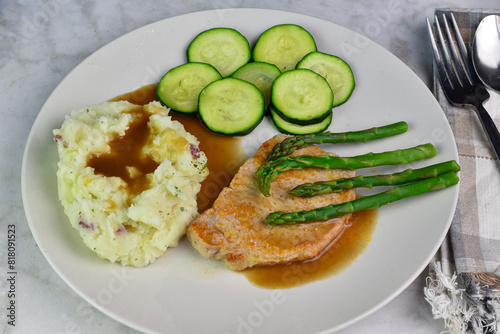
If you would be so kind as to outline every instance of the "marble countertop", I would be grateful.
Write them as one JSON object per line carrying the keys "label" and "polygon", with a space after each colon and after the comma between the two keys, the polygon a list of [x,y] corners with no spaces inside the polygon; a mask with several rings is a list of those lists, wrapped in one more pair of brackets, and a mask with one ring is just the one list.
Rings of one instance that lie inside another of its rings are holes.
{"label": "marble countertop", "polygon": [[[29,229],[23,209],[20,184],[23,150],[31,127],[42,105],[62,79],[77,65],[96,50],[120,36],[144,25],[181,14],[208,9],[244,7],[279,9],[309,15],[333,22],[365,35],[393,53],[415,72],[429,88],[432,83],[432,61],[425,28],[425,17],[431,17],[436,7],[467,7],[467,1],[402,1],[398,0],[372,1],[273,0],[269,1],[219,0],[210,2],[201,0],[142,1],[122,0],[97,1],[39,0],[6,0],[0,4],[0,118],[0,175],[1,179],[0,202],[0,214],[2,221],[0,236],[1,271],[0,276],[0,330],[4,333],[137,333],[136,331],[110,318],[88,304],[58,277],[40,251]],[[378,311],[347,328],[341,333],[437,333],[445,329],[442,320],[433,319],[430,307],[423,297],[426,269],[412,284],[397,297]],[[15,225],[17,278],[16,293],[16,327],[8,325],[6,319],[8,296],[6,255],[9,225]],[[479,0],[474,2],[476,7],[489,8],[500,8],[498,0]]]}

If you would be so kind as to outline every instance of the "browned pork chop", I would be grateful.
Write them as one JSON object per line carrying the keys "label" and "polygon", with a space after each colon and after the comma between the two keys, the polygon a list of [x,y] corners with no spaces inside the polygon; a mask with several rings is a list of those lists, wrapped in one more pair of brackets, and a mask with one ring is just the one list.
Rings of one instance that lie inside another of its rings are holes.
{"label": "browned pork chop", "polygon": [[[341,178],[354,176],[355,172],[346,170],[310,168],[285,172],[278,176],[271,186],[271,197],[266,197],[261,194],[256,183],[255,174],[258,169],[265,161],[267,155],[273,147],[284,139],[286,135],[277,135],[264,143],[253,157],[247,160],[234,177],[229,186],[223,189],[213,206],[202,214],[188,227],[187,236],[193,246],[205,257],[223,261],[231,270],[241,270],[249,267],[289,262],[314,258],[327,248],[342,232],[350,220],[350,214],[325,222],[280,226],[271,226],[263,222],[268,213],[276,211],[295,211],[306,210],[348,201],[355,199],[355,190],[350,190],[339,193],[322,195],[310,198],[304,198],[288,195],[287,191],[302,183]],[[319,155],[327,153],[315,146],[310,146],[296,151],[293,155]]]}

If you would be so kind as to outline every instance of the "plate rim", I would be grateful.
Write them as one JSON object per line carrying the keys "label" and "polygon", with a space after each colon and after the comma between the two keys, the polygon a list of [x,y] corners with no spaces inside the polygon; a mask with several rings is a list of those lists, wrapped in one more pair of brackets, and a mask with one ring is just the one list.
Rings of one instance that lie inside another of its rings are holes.
{"label": "plate rim", "polygon": [[[254,11],[264,11],[296,15],[314,19],[338,26],[350,31],[356,35],[364,36],[346,27],[331,21],[310,15],[282,10],[262,8],[222,8],[218,9],[200,10],[173,16],[153,22],[137,28],[114,39],[97,49],[80,62],[66,74],[64,78],[59,82],[43,104],[33,123],[26,141],[22,158],[21,175],[21,189],[23,206],[30,230],[41,252],[52,268],[65,283],[74,291],[87,302],[108,316],[134,329],[151,333],[156,331],[141,326],[109,310],[105,307],[94,301],[70,281],[66,274],[60,271],[59,267],[50,256],[41,249],[41,241],[38,234],[34,230],[33,221],[35,220],[27,209],[30,205],[27,201],[25,193],[27,191],[26,176],[28,166],[25,164],[28,159],[30,144],[33,139],[33,130],[40,121],[43,116],[41,112],[46,108],[46,106],[73,73],[81,66],[82,66],[98,52],[123,39],[130,35],[135,34],[142,30],[152,27],[156,24],[176,18],[191,16],[194,14],[203,14],[210,15],[215,12],[220,11],[235,11],[239,12]],[[331,328],[325,329],[324,333],[346,328],[376,312],[386,305],[405,290],[421,273],[427,266],[433,255],[430,255],[426,263],[421,264],[417,271],[398,289],[394,291],[375,307],[371,308],[368,312],[363,313],[340,325]],[[446,227],[442,232],[440,237],[441,243],[445,238],[451,225],[453,216],[458,202],[459,186],[458,184],[453,194],[453,206]],[[428,88],[416,74],[400,59],[376,42],[369,38],[365,37],[372,43],[378,47],[386,51],[394,60],[400,62],[420,82],[423,87]],[[453,136],[455,153],[458,159],[458,153],[455,140]],[[436,253],[441,244],[437,244],[434,248],[432,254]],[[436,99],[435,103],[438,108],[442,109]],[[451,128],[448,122],[446,122],[452,134]],[[446,121],[446,117],[443,112],[442,116]]]}

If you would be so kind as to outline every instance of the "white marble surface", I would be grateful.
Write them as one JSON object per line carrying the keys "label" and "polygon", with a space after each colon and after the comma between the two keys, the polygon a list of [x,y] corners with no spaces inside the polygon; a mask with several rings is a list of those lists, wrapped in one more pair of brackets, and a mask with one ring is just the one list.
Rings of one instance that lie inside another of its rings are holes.
{"label": "white marble surface", "polygon": [[[1,0],[0,5],[0,167],[1,184],[0,197],[0,216],[2,220],[0,232],[0,329],[3,333],[136,333],[136,331],[113,320],[88,304],[61,280],[40,252],[30,232],[23,210],[20,185],[22,156],[26,140],[33,122],[39,110],[57,84],[81,61],[96,50],[119,36],[149,23],[180,14],[209,9],[239,7],[272,8],[305,14],[334,22],[367,36],[392,52],[404,62],[430,87],[432,80],[432,63],[424,23],[425,16],[432,16],[435,7],[466,7],[473,2],[463,1],[360,1],[285,0],[257,1],[218,0],[209,2],[200,0],[144,1],[118,0],[98,1],[41,0]],[[423,298],[425,271],[395,299],[378,311],[341,332],[344,333],[437,333],[445,329],[441,320],[433,320],[430,307]],[[7,324],[8,292],[6,258],[8,225],[16,225],[16,258],[17,274],[16,297],[16,327]],[[474,1],[474,7],[500,8],[498,0]]]}

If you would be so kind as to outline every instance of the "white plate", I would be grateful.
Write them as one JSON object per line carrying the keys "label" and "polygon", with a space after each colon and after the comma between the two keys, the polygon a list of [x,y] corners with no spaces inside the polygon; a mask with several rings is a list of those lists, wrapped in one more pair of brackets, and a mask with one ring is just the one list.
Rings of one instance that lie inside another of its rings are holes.
{"label": "white plate", "polygon": [[[191,39],[201,31],[214,27],[235,27],[253,43],[262,31],[276,24],[293,23],[303,26],[315,37],[319,50],[340,56],[351,64],[356,78],[356,88],[350,100],[335,110],[332,131],[361,129],[403,120],[409,123],[410,131],[393,139],[385,139],[364,144],[339,145],[334,148],[337,153],[349,155],[407,147],[426,142],[434,143],[438,151],[438,157],[411,165],[415,167],[457,158],[457,151],[452,133],[442,111],[431,93],[413,72],[394,56],[373,42],[349,30],[327,21],[288,12],[256,9],[227,9],[193,13],[171,18],[145,26],[110,43],[90,56],[74,69],[53,92],[41,110],[30,133],[23,160],[22,188],[25,211],[33,234],[41,250],[56,272],[81,296],[103,312],[117,320],[144,332],[194,333],[265,332],[286,333],[323,332],[343,328],[380,308],[407,287],[426,266],[444,238],[457,202],[458,187],[452,188],[392,204],[380,210],[378,225],[366,250],[351,266],[338,275],[324,280],[287,290],[269,290],[253,287],[243,275],[232,272],[219,263],[207,260],[198,255],[184,238],[179,247],[167,250],[165,255],[148,267],[140,269],[126,268],[100,259],[84,246],[75,230],[71,228],[58,201],[55,174],[58,157],[51,130],[60,126],[64,118],[72,109],[101,102],[118,95],[158,81],[169,68],[185,62],[185,50]],[[267,120],[253,133],[244,139],[247,152],[252,155],[258,145],[275,133]],[[399,166],[378,168],[378,172],[400,170]]]}

